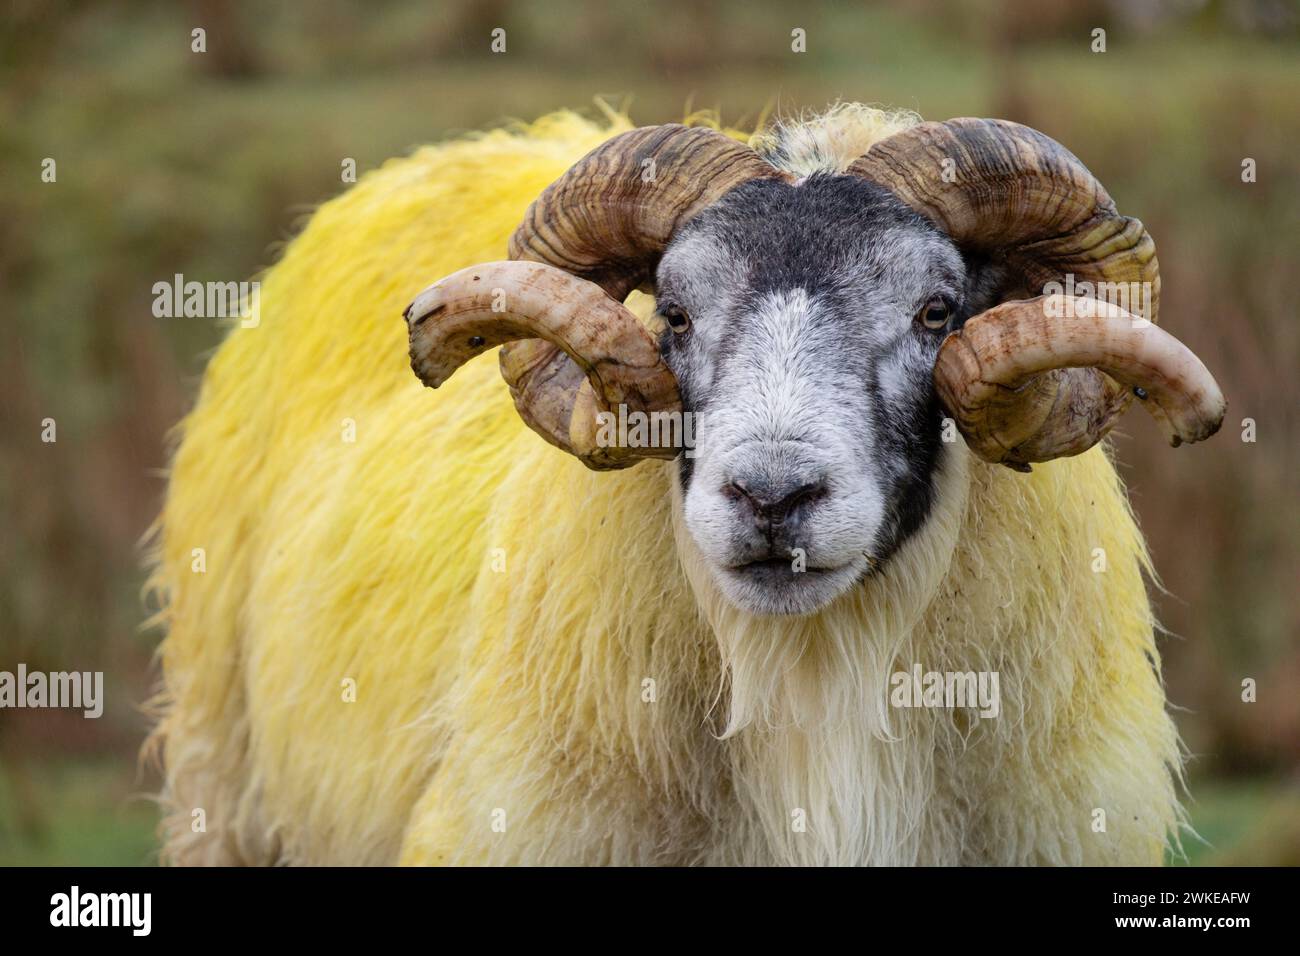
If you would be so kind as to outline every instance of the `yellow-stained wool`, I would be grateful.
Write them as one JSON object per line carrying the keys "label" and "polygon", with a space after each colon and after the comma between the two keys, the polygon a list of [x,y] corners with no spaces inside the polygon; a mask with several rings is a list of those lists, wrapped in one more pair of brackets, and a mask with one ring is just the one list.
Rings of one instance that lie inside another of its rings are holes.
{"label": "yellow-stained wool", "polygon": [[[491,355],[476,360],[432,393],[409,372],[402,309],[426,283],[470,264],[500,258],[529,201],[583,153],[630,124],[619,115],[600,125],[563,112],[526,126],[465,139],[392,161],[322,208],[263,281],[260,326],[234,329],[210,364],[175,457],[152,581],[164,602],[162,717],[155,734],[166,768],[165,857],[175,862],[404,863],[1049,863],[1158,862],[1177,820],[1178,741],[1165,709],[1145,588],[1146,552],[1115,471],[1101,448],[1017,474],[947,447],[935,515],[880,575],[811,618],[754,619],[723,603],[680,522],[672,463],[650,462],[623,472],[595,473],[543,442],[519,421]],[[930,671],[998,671],[1002,716],[982,721],[961,710],[889,707],[889,675],[918,663]],[[790,166],[817,169],[827,151],[857,150],[913,120],[855,106],[837,108]]]}

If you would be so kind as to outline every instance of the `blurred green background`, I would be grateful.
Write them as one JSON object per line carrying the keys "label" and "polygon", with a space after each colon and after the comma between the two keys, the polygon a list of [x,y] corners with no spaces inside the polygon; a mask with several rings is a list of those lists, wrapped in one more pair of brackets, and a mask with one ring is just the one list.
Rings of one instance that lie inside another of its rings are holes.
{"label": "blurred green background", "polygon": [[[1188,813],[1203,839],[1184,838],[1190,863],[1300,863],[1300,529],[1297,488],[1300,333],[1290,282],[1300,275],[1300,26],[1296,5],[1278,0],[1014,0],[912,0],[891,5],[733,0],[721,3],[480,0],[460,3],[81,2],[9,2],[0,37],[0,439],[0,670],[105,670],[107,707],[99,721],[61,711],[0,710],[0,863],[149,863],[156,859],[151,775],[136,768],[157,635],[142,631],[138,541],[160,507],[168,429],[185,411],[220,330],[210,320],[153,318],[151,285],[176,273],[201,281],[246,279],[271,262],[316,204],[340,192],[340,159],[353,156],[360,171],[447,135],[567,106],[592,110],[596,95],[627,106],[640,124],[675,120],[694,108],[717,108],[727,124],[751,125],[768,112],[824,107],[839,98],[915,109],[928,118],[988,114],[1032,124],[1067,144],[1156,236],[1164,281],[1162,320],[1210,364],[1231,401],[1223,433],[1203,446],[1172,452],[1140,413],[1126,417],[1115,444],[1165,590],[1156,592],[1168,692],[1190,754]],[[489,52],[493,28],[507,29],[507,53]],[[57,420],[58,443],[40,442],[43,418]],[[43,158],[57,159],[57,184],[40,181]],[[192,28],[207,30],[207,53],[191,53]],[[1258,702],[1241,702],[1242,679],[1258,681]],[[794,28],[806,30],[807,53],[791,52]],[[1242,183],[1243,159],[1256,160],[1257,182]],[[1091,52],[1094,28],[1106,30],[1106,52]],[[1242,419],[1254,419],[1257,441],[1242,442]]]}

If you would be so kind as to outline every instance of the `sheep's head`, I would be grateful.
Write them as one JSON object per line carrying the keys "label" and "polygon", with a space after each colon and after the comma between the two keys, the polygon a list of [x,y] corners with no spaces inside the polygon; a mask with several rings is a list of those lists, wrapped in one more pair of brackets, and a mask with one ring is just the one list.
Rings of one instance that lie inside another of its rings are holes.
{"label": "sheep's head", "polygon": [[[736,605],[762,614],[816,611],[882,565],[927,519],[949,423],[983,459],[1015,468],[1086,450],[1103,437],[1136,394],[1176,444],[1203,439],[1218,429],[1225,403],[1210,373],[1181,343],[1155,326],[1160,282],[1152,242],[1139,221],[1120,216],[1103,188],[1069,152],[1039,132],[1001,121],[967,119],[919,125],[880,142],[841,175],[820,174],[799,181],[720,133],[677,126],[642,128],[614,138],[581,160],[534,203],[511,242],[511,260],[464,269],[423,291],[407,311],[413,369],[435,388],[469,357],[501,344],[501,368],[523,419],[544,438],[597,469],[626,467],[644,457],[675,458],[694,435],[679,464],[686,525],[724,592]],[[1093,294],[1132,290],[1144,307],[1137,314],[1050,286],[1056,281]],[[656,293],[657,314],[650,329],[621,304],[637,287]]]}

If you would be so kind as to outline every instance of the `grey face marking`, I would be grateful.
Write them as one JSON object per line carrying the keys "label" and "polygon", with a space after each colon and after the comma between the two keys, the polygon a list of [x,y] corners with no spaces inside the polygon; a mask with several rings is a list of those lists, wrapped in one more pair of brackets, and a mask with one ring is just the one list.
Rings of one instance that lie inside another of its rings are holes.
{"label": "grey face marking", "polygon": [[[767,181],[742,185],[688,224],[673,240],[659,265],[656,290],[660,312],[682,310],[690,317],[686,332],[664,331],[661,350],[679,380],[685,408],[696,415],[696,457],[680,459],[686,525],[729,601],[759,614],[813,613],[880,567],[929,515],[943,417],[932,383],[933,362],[942,338],[965,318],[969,304],[984,297],[949,238],[886,191],[851,176],[816,175],[796,185]],[[945,327],[929,330],[915,316],[934,300],[953,310]]]}

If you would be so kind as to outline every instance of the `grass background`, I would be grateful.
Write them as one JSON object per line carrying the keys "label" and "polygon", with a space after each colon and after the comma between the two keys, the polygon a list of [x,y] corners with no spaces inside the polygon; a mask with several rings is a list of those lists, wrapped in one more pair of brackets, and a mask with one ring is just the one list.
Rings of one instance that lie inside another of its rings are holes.
{"label": "grass background", "polygon": [[[1208,844],[1186,840],[1189,862],[1300,862],[1300,527],[1297,490],[1300,333],[1290,284],[1299,273],[1300,35],[1295,4],[1270,0],[1062,0],[781,3],[765,0],[588,3],[582,0],[280,5],[267,0],[111,3],[10,1],[0,31],[0,460],[0,669],[106,671],[107,712],[96,722],[49,712],[0,711],[0,863],[150,863],[154,858],[152,779],[135,765],[157,634],[142,632],[138,540],[159,508],[168,429],[185,411],[219,331],[211,321],[153,318],[151,284],[180,272],[190,280],[239,281],[271,263],[314,206],[341,191],[340,160],[354,157],[361,173],[430,140],[563,107],[592,109],[597,95],[628,106],[638,123],[673,121],[694,108],[716,108],[731,125],[847,99],[915,109],[928,118],[990,114],[1032,124],[1067,144],[1098,174],[1124,211],[1141,217],[1158,241],[1164,286],[1162,321],[1208,361],[1231,401],[1223,432],[1208,444],[1171,452],[1140,414],[1123,421],[1116,447],[1165,590],[1155,590],[1168,692],[1189,751],[1189,816]],[[40,443],[42,418],[57,419],[59,442]],[[43,158],[57,159],[58,183],[40,182]],[[493,28],[507,29],[507,53],[490,53]],[[1258,702],[1240,701],[1244,678],[1258,681]],[[207,30],[207,53],[191,52],[193,28]],[[806,30],[807,53],[791,52],[794,28]],[[1257,441],[1241,441],[1241,419],[1256,421]],[[1258,180],[1242,183],[1241,162],[1255,160]],[[1093,29],[1106,30],[1106,52],[1092,52]]]}

